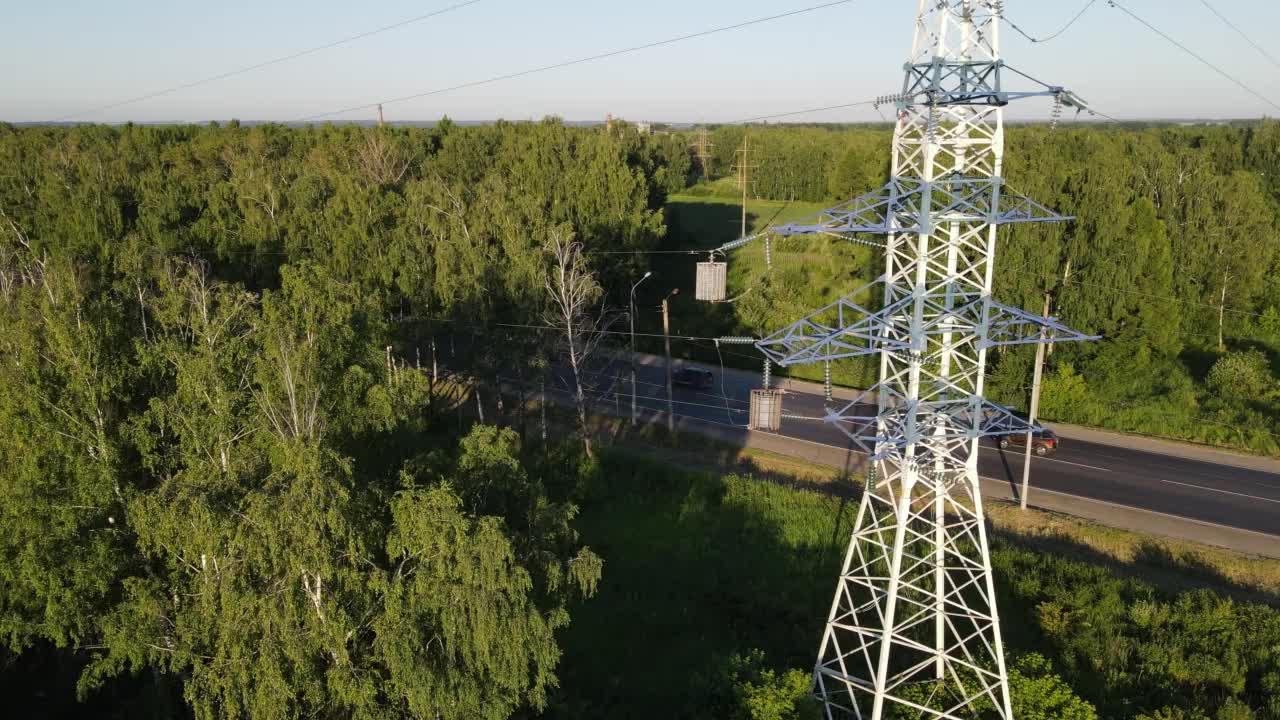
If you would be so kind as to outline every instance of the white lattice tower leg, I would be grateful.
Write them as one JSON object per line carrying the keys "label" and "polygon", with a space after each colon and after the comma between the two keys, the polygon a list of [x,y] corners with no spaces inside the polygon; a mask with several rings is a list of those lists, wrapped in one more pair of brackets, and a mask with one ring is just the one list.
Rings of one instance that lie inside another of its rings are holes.
{"label": "white lattice tower leg", "polygon": [[[993,68],[998,61],[999,11],[992,0],[921,0],[907,84],[931,77],[935,87],[954,93],[950,102],[907,103],[901,108],[894,138],[893,177],[919,179],[926,183],[920,197],[890,207],[902,226],[919,231],[887,235],[885,308],[906,300],[900,313],[883,319],[882,338],[911,338],[913,350],[882,350],[877,436],[901,435],[905,441],[888,448],[870,476],[824,634],[814,682],[830,717],[882,718],[890,705],[911,708],[927,718],[969,718],[983,707],[1011,720],[1012,714],[976,467],[991,296],[996,226],[969,213],[959,217],[940,208],[961,182],[986,181],[1000,177],[1003,151],[1003,114],[1000,103],[954,101],[955,87],[966,87],[960,68]],[[991,182],[984,201],[999,208],[1000,183]],[[971,437],[956,437],[957,417],[973,424]]]}

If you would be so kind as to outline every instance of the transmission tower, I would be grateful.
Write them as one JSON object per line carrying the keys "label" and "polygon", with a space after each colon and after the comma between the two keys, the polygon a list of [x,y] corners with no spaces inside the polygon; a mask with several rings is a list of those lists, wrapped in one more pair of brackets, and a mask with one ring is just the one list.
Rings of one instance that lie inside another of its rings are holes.
{"label": "transmission tower", "polygon": [[[977,470],[978,443],[982,437],[1025,433],[1029,424],[983,397],[987,352],[999,346],[1091,339],[1050,319],[997,303],[991,298],[997,231],[1001,225],[1066,220],[1044,207],[1008,191],[1001,176],[1004,145],[1003,106],[1016,99],[1041,95],[1078,108],[1082,102],[1061,87],[1043,85],[1004,64],[999,52],[1001,0],[921,0],[902,92],[881,100],[897,107],[890,183],[878,191],[824,211],[810,220],[771,229],[778,236],[833,235],[883,247],[885,273],[871,284],[756,344],[769,360],[785,367],[875,354],[880,360],[879,383],[842,407],[829,408],[826,418],[869,455],[867,481],[815,667],[815,690],[830,717],[884,718],[906,711],[923,718],[971,718],[987,712],[1011,720],[1012,712]],[[1014,73],[1038,86],[1028,92],[1009,92],[1002,83]],[[866,297],[881,298],[877,308]]]}
{"label": "transmission tower", "polygon": [[710,176],[711,152],[714,148],[714,144],[710,142],[708,131],[705,127],[700,127],[694,141],[690,145],[697,159],[705,181],[710,181]]}

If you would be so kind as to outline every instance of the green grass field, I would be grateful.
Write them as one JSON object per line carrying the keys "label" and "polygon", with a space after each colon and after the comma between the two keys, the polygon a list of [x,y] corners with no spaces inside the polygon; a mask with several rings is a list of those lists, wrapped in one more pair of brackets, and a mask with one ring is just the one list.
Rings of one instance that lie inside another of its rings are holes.
{"label": "green grass field", "polygon": [[[733,656],[760,649],[774,669],[811,668],[857,506],[856,491],[818,492],[745,476],[681,470],[626,451],[611,450],[582,490],[581,539],[606,560],[599,595],[573,610],[573,622],[562,635],[561,691],[555,693],[547,717],[692,718],[721,717],[727,702],[724,676]],[[1271,686],[1280,680],[1280,612],[1263,604],[1249,604],[1207,591],[1163,591],[1141,578],[1143,571],[1063,534],[1055,537],[1053,553],[1044,553],[1044,537],[996,529],[993,557],[1006,644],[1011,657],[1041,652],[1078,694],[1098,707],[1101,717],[1133,718],[1166,706],[1201,709],[1212,717],[1280,719],[1280,703]],[[1218,711],[1236,702],[1255,708],[1254,715],[1221,715]]]}

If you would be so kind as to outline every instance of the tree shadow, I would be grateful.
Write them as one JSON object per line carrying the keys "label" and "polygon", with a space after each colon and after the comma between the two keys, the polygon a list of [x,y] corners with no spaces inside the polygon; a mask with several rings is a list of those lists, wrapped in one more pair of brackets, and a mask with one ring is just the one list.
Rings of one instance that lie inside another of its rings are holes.
{"label": "tree shadow", "polygon": [[1221,357],[1214,349],[1192,347],[1183,349],[1179,354],[1179,358],[1188,370],[1192,377],[1199,382],[1204,382],[1208,375],[1213,365]]}
{"label": "tree shadow", "polygon": [[[732,656],[760,647],[773,667],[811,667],[855,518],[860,489],[849,478],[836,482],[797,477],[765,467],[731,449],[712,444],[699,455],[670,455],[665,463],[640,450],[611,453],[583,502],[582,539],[607,560],[600,596],[574,611],[574,625],[564,636],[563,687],[551,716],[707,717],[724,697],[723,671]],[[1065,534],[1032,535],[989,526],[998,600],[1008,653],[1042,652],[1059,663],[1061,652],[1043,630],[1040,609],[1046,587],[1072,576],[1116,578],[1126,602],[1151,593],[1164,600],[1207,586],[1238,601],[1280,606],[1280,594],[1236,582],[1194,551],[1180,552],[1152,539],[1141,543],[1128,560],[1120,560]],[[1080,679],[1080,694],[1103,707],[1115,691],[1096,672]],[[1047,557],[1064,564],[1065,573],[1050,566],[1027,574],[1018,565],[1041,566]],[[724,463],[722,471],[694,472],[712,461]],[[719,472],[733,472],[741,477],[724,479]]]}
{"label": "tree shadow", "polygon": [[990,531],[992,539],[1013,547],[1052,555],[1103,568],[1115,576],[1137,580],[1151,585],[1164,594],[1169,595],[1210,586],[1215,591],[1239,601],[1264,604],[1280,608],[1280,590],[1260,588],[1241,583],[1228,576],[1193,550],[1176,551],[1154,539],[1140,540],[1130,560],[1122,560],[1096,549],[1064,533],[1030,535],[993,527]]}
{"label": "tree shadow", "polygon": [[[850,499],[793,493],[772,482],[682,471],[628,452],[606,452],[586,491],[578,524],[582,540],[606,560],[599,596],[574,609],[572,625],[562,634],[561,688],[552,701],[546,717],[657,717],[672,718],[722,716],[730,700],[726,675],[731,658],[759,647],[776,667],[811,667],[851,526]],[[814,503],[827,507],[821,527],[797,523],[785,527],[777,520],[798,516]]]}

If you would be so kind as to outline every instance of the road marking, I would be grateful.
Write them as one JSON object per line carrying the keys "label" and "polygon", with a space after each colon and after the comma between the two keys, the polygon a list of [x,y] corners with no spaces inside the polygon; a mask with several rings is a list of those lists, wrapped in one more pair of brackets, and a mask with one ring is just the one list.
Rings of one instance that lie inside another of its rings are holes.
{"label": "road marking", "polygon": [[1242,497],[1249,499],[1262,501],[1280,504],[1280,499],[1276,499],[1257,496],[1231,491],[1208,487],[1194,484],[1175,481],[1158,478],[1154,478],[1160,482],[1188,487],[1214,492]]}
{"label": "road marking", "polygon": [[[1145,513],[1164,517],[1174,520],[1196,524],[1239,533],[1246,533],[1272,539],[1280,536],[1276,534],[1227,525],[1199,519],[1098,499],[1045,488],[1035,488],[1035,492],[1056,495],[1077,500],[1131,511],[1139,513]],[[1007,486],[1009,481],[980,475],[980,479],[996,483],[1002,486]],[[1069,510],[1058,510],[1051,508],[1040,508],[1052,512],[1072,514]],[[1131,532],[1142,533],[1145,531],[1117,528]],[[1016,502],[1016,498],[1010,497],[1010,501]],[[1228,547],[1223,544],[1218,547]],[[1197,541],[1212,544],[1205,541]]]}
{"label": "road marking", "polygon": [[[1036,460],[1061,463],[1100,471],[1107,472],[1113,472],[1113,470],[1107,468],[1053,458],[1048,457],[1034,456]],[[999,448],[995,448],[980,444],[980,449],[997,452],[1004,454],[1005,451]],[[1022,454],[1009,453],[1015,457],[1021,457]]]}

